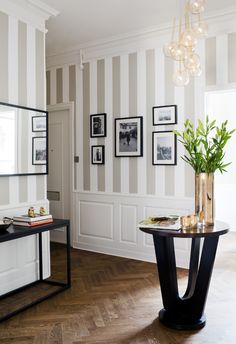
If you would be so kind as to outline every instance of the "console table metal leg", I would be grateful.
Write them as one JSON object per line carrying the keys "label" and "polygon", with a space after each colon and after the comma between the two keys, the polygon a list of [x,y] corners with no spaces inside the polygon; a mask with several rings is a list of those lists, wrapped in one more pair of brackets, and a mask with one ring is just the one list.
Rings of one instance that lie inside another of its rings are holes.
{"label": "console table metal leg", "polygon": [[42,249],[42,233],[39,233],[38,235],[39,251],[39,281],[42,281],[43,279],[43,264]]}
{"label": "console table metal leg", "polygon": [[67,225],[66,228],[66,235],[67,251],[67,283],[68,287],[71,287],[71,262],[70,245],[70,225]]}

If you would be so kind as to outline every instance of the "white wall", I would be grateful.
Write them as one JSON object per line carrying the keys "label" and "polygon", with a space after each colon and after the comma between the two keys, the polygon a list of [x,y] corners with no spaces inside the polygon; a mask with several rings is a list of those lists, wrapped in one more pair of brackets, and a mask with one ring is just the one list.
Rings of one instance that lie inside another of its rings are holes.
{"label": "white wall", "polygon": [[[219,22],[214,18],[210,39],[199,42],[198,51],[201,57],[203,72],[202,76],[192,80],[188,86],[183,89],[174,87],[172,81],[173,63],[163,57],[162,46],[169,36],[162,33],[149,33],[127,39],[92,46],[84,48],[85,66],[83,73],[79,68],[78,54],[49,57],[47,61],[48,100],[48,104],[63,102],[68,97],[75,102],[75,152],[80,158],[80,164],[75,166],[75,197],[74,211],[76,215],[77,233],[74,246],[80,248],[141,259],[153,260],[153,245],[142,233],[137,234],[136,229],[137,223],[146,216],[161,213],[189,214],[193,212],[194,182],[194,173],[179,157],[184,153],[183,148],[179,143],[177,149],[178,155],[177,166],[152,166],[151,161],[152,148],[151,133],[155,130],[171,130],[175,128],[181,130],[185,117],[195,122],[199,118],[204,118],[204,93],[207,87],[215,87],[225,81],[231,86],[236,80],[234,76],[234,54],[236,44],[233,33],[236,29],[233,19],[219,17]],[[114,118],[130,116],[141,115],[144,120],[144,154],[142,158],[114,158]],[[152,127],[152,105],[178,104],[178,125],[169,127]],[[108,121],[107,137],[103,139],[91,139],[89,133],[89,117],[91,113],[106,112]],[[97,144],[105,144],[106,156],[105,166],[92,166],[90,162],[90,145]],[[177,244],[177,254],[179,265],[186,266],[186,254],[189,244]],[[221,63],[222,51],[215,46],[215,41],[219,48],[222,41],[228,48],[223,51],[229,61],[227,70]],[[76,74],[73,78],[72,68]]]}
{"label": "white wall", "polygon": [[[21,4],[14,0],[1,0],[0,25],[1,54],[0,61],[0,101],[32,107],[36,108],[45,109],[45,96],[46,92],[45,85],[45,20],[49,15],[42,9],[33,6],[29,8],[27,1],[21,1]],[[1,280],[0,287],[0,294],[21,286],[36,279],[37,275],[37,256],[36,237],[29,237],[21,240],[17,240],[1,244],[0,257],[0,276]],[[21,176],[19,177],[0,177],[0,217],[17,215],[26,213],[29,206],[35,206],[36,210],[41,206],[48,208],[48,204],[46,196],[46,176]],[[45,265],[45,274],[49,275],[49,258],[48,235],[44,235]]]}

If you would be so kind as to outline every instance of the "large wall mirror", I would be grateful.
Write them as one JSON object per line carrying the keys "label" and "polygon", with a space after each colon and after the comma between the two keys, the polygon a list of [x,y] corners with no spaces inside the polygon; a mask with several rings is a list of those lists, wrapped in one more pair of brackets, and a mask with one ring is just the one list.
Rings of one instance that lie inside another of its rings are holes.
{"label": "large wall mirror", "polygon": [[0,176],[23,175],[48,174],[48,115],[47,111],[40,110],[16,105],[4,103],[0,102]]}

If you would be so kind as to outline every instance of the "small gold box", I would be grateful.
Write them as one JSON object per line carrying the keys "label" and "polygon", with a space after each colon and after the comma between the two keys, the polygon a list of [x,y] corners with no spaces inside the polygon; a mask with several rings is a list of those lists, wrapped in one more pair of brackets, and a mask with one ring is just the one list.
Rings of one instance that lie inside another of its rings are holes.
{"label": "small gold box", "polygon": [[180,222],[182,229],[185,229],[196,228],[198,223],[198,216],[195,214],[190,214],[192,215],[181,216],[180,218]]}

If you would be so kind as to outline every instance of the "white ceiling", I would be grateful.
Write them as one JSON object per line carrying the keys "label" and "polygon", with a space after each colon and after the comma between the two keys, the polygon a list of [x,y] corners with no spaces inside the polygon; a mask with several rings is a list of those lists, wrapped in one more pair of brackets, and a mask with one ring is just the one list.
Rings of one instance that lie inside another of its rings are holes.
{"label": "white ceiling", "polygon": [[[88,42],[107,38],[111,36],[127,33],[154,26],[158,26],[165,23],[169,23],[176,14],[178,14],[181,7],[184,3],[184,0],[44,0],[42,1],[60,12],[59,16],[48,19],[47,26],[48,32],[46,36],[46,43],[47,55],[51,55],[71,50]],[[206,12],[220,11],[232,7],[236,5],[235,0],[206,0]]]}

